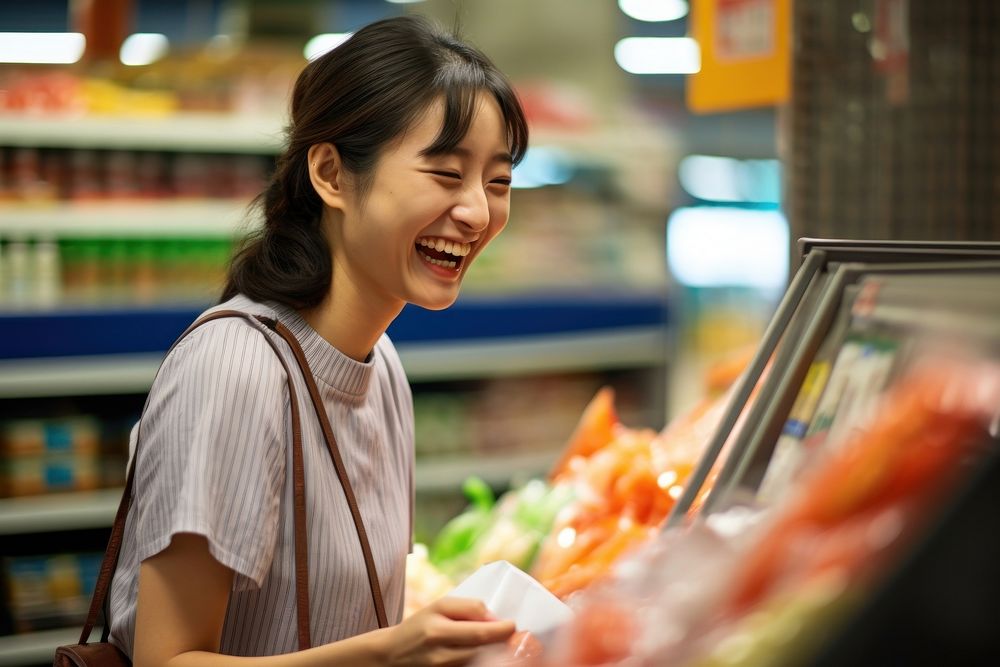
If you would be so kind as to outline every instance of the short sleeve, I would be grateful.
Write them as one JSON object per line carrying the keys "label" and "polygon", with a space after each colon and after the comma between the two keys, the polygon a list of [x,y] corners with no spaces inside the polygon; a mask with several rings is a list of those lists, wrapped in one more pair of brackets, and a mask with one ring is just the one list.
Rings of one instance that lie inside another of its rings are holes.
{"label": "short sleeve", "polygon": [[285,475],[285,447],[288,401],[285,371],[261,330],[242,320],[226,320],[206,324],[183,340],[166,359],[155,382],[138,431],[141,440],[135,462],[136,531],[138,555],[140,562],[166,548],[176,533],[196,533],[207,538],[212,556],[244,578],[236,577],[236,588],[246,588],[250,582],[259,587],[270,567],[278,534]]}

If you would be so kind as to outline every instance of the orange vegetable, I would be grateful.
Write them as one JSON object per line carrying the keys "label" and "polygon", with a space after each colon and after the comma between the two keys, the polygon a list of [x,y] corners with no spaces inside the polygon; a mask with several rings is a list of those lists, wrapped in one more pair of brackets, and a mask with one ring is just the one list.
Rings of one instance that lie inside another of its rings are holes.
{"label": "orange vegetable", "polygon": [[[570,525],[556,526],[544,544],[532,572],[533,576],[543,584],[569,571],[571,566],[584,560],[588,554],[613,535],[617,529],[618,519],[611,517],[577,530]],[[563,537],[563,530],[570,531],[572,538]]]}
{"label": "orange vegetable", "polygon": [[613,440],[615,428],[619,421],[614,405],[614,389],[604,386],[595,396],[583,411],[580,421],[570,438],[559,461],[555,464],[549,476],[549,480],[555,480],[569,468],[570,461],[576,457],[588,458]]}
{"label": "orange vegetable", "polygon": [[623,520],[616,530],[608,531],[606,524],[600,527],[600,538],[596,539],[592,534],[588,541],[592,546],[579,558],[557,575],[538,580],[557,597],[564,598],[590,585],[610,572],[615,564],[625,555],[654,538],[657,529]]}

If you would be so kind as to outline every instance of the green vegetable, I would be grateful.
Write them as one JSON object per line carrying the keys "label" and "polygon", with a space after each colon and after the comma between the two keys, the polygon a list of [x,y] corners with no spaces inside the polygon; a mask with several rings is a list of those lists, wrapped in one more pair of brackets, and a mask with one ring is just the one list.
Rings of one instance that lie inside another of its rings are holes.
{"label": "green vegetable", "polygon": [[470,552],[479,538],[489,527],[493,520],[492,511],[495,500],[492,490],[481,478],[471,477],[463,484],[463,491],[471,504],[467,510],[447,523],[438,535],[430,552],[430,562],[442,569],[449,569],[453,562]]}

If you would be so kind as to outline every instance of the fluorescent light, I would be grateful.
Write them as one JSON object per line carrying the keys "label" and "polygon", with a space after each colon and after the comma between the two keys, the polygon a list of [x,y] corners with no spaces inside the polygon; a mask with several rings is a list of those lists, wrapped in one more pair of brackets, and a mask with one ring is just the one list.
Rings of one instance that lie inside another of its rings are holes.
{"label": "fluorescent light", "polygon": [[351,37],[352,33],[325,33],[314,36],[310,39],[305,46],[303,52],[305,57],[310,61],[315,59],[338,46],[346,41]]}
{"label": "fluorescent light", "polygon": [[84,35],[80,33],[10,32],[0,32],[0,63],[61,64],[73,64],[81,59],[86,43]]}
{"label": "fluorescent light", "polygon": [[615,60],[622,69],[632,74],[692,74],[701,70],[700,49],[696,40],[686,37],[661,38],[645,37],[629,37],[621,40],[616,44],[614,50]]}
{"label": "fluorescent light", "polygon": [[698,287],[743,286],[778,291],[784,287],[788,272],[789,252],[789,234],[787,221],[780,211],[767,211],[720,207],[679,208],[669,217],[667,232],[667,258],[671,273],[683,284]]}
{"label": "fluorescent light", "polygon": [[781,175],[779,160],[741,160],[729,157],[698,155],[688,155],[681,160],[678,167],[678,178],[683,189],[693,197],[706,201],[723,202],[780,203],[780,185]]}
{"label": "fluorescent light", "polygon": [[169,47],[169,40],[164,34],[156,33],[134,33],[125,39],[120,50],[120,61],[127,66],[141,66],[148,65],[161,59],[167,54]]}
{"label": "fluorescent light", "polygon": [[393,4],[414,4],[425,1],[423,0],[386,0]]}
{"label": "fluorescent light", "polygon": [[687,0],[618,0],[619,7],[623,13],[636,20],[648,22],[663,22],[677,20],[687,15],[689,9]]}

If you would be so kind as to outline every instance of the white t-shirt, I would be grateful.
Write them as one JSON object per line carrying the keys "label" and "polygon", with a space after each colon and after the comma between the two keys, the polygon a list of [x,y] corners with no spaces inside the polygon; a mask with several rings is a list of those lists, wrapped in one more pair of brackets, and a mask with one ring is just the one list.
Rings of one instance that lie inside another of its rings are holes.
{"label": "white t-shirt", "polygon": [[[132,657],[139,564],[167,547],[176,533],[196,533],[206,537],[213,557],[236,573],[219,648],[222,654],[263,657],[297,650],[291,464],[291,416],[284,368],[262,336],[272,336],[291,370],[299,402],[306,487],[311,634],[313,647],[377,629],[377,621],[356,529],[305,385],[288,343],[262,325],[234,317],[211,322],[190,333],[166,358],[151,389],[142,421],[132,507],[127,520],[122,551],[110,594],[112,642]],[[403,604],[406,555],[411,545],[413,497],[413,400],[399,359],[388,337],[382,336],[366,363],[357,362],[331,346],[292,309],[276,304],[261,304],[239,296],[208,311],[230,309],[277,318],[295,334],[311,367],[348,472],[370,540],[390,623],[400,622]]]}

